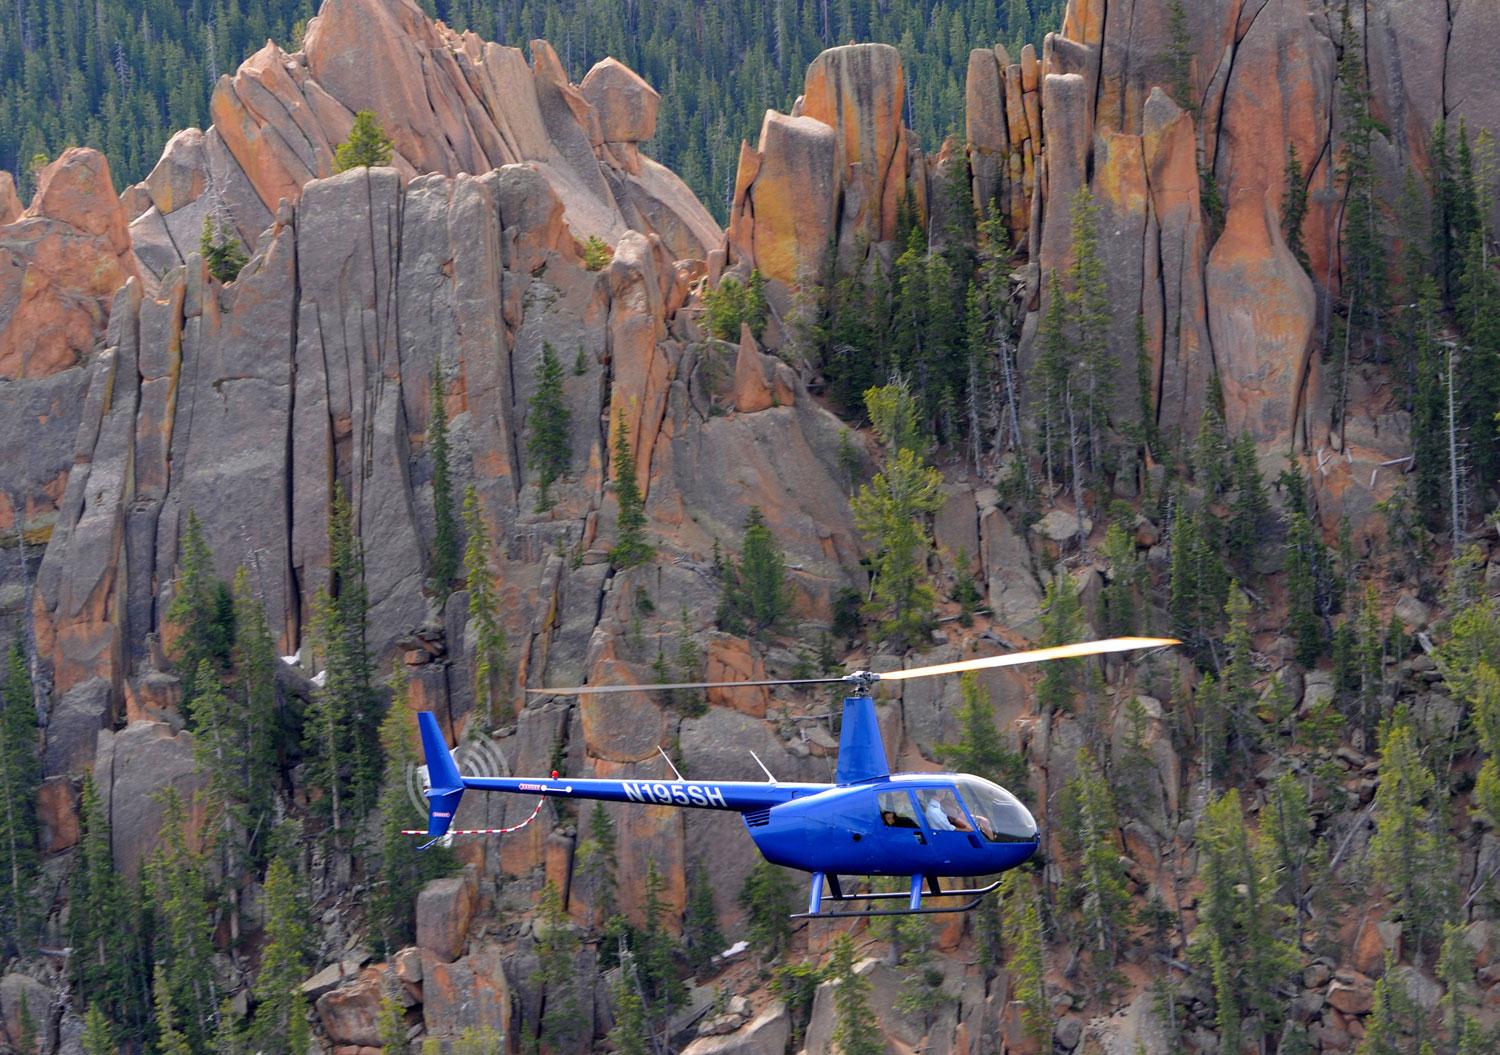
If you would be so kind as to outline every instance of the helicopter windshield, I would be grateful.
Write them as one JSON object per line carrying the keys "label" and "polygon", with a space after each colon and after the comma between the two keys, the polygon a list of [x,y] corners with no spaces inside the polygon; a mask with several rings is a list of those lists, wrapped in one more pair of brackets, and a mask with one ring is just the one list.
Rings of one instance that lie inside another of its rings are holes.
{"label": "helicopter windshield", "polygon": [[1031,842],[1037,834],[1036,824],[1028,810],[1010,793],[1000,786],[976,777],[967,777],[958,782],[982,835],[992,842]]}

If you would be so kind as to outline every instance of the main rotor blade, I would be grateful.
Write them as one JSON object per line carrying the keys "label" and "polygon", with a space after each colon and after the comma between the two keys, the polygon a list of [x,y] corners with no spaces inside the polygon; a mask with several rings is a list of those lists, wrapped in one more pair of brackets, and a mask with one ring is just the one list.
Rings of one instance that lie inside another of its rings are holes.
{"label": "main rotor blade", "polygon": [[845,679],[838,677],[807,679],[785,679],[629,685],[598,685],[552,688],[534,688],[525,690],[529,695],[589,695],[652,691],[699,689],[761,687],[832,684],[842,683]]}
{"label": "main rotor blade", "polygon": [[1093,655],[1176,645],[1181,643],[1175,639],[1132,637],[1124,637],[1096,641],[1070,644],[996,656],[880,673],[880,681],[898,681],[931,676],[1089,656]]}

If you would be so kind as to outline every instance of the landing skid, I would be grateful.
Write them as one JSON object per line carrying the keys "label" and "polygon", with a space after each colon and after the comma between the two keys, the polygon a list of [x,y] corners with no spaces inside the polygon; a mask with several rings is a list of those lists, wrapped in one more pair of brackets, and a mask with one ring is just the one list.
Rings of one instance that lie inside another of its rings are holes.
{"label": "landing skid", "polygon": [[[844,893],[837,876],[814,872],[808,911],[791,915],[791,919],[821,919],[963,913],[971,911],[980,905],[986,896],[994,892],[1001,885],[999,880],[980,888],[943,890],[934,876],[913,875],[909,892]],[[825,878],[830,900],[840,903],[907,900],[907,907],[900,909],[867,909],[856,911],[822,911]],[[922,904],[924,878],[928,887],[926,898],[955,898],[966,897],[972,899],[962,904],[944,907],[929,907]]]}

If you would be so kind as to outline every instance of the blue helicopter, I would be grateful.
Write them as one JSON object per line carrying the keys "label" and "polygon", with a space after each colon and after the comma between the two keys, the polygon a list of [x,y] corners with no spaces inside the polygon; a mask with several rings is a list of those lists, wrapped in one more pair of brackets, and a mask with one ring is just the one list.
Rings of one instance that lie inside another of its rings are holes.
{"label": "blue helicopter", "polygon": [[[672,780],[470,777],[461,775],[434,714],[417,714],[427,768],[428,846],[448,834],[465,790],[718,810],[738,812],[759,852],[771,863],[811,873],[808,909],[792,918],[823,918],[971,911],[1000,884],[946,890],[938,878],[991,876],[1020,866],[1038,851],[1041,836],[1033,816],[1009,790],[979,776],[949,773],[891,774],[871,694],[875,683],[1174,645],[1176,640],[1131,636],[882,673],[859,671],[841,677],[662,684],[639,686],[600,685],[527,690],[532,694],[557,696],[690,689],[846,684],[851,690],[844,703],[834,783],[780,783],[768,772],[766,782],[684,780],[674,768]],[[908,892],[858,892],[846,890],[841,877],[896,876],[909,878]],[[905,907],[823,911],[824,891],[835,904],[905,900]]]}

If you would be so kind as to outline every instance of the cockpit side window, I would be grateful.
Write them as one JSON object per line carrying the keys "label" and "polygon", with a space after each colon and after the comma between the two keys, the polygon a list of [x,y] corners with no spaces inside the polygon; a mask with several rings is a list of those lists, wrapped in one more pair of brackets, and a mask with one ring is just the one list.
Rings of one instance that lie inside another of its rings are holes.
{"label": "cockpit side window", "polygon": [[950,788],[930,788],[917,790],[917,796],[922,808],[922,815],[928,828],[934,831],[970,831],[972,828],[955,792]]}
{"label": "cockpit side window", "polygon": [[900,791],[882,792],[877,796],[881,818],[884,825],[890,827],[917,828],[919,827],[909,793],[904,790]]}

